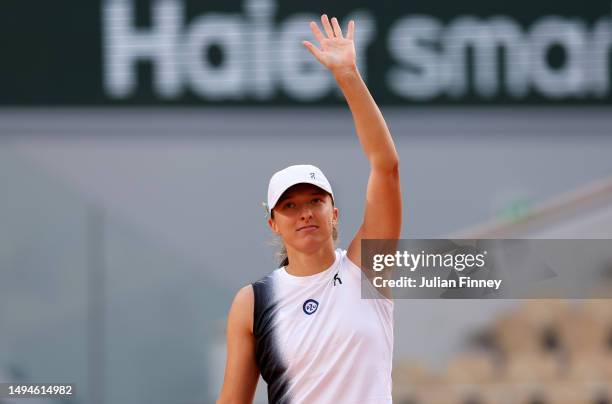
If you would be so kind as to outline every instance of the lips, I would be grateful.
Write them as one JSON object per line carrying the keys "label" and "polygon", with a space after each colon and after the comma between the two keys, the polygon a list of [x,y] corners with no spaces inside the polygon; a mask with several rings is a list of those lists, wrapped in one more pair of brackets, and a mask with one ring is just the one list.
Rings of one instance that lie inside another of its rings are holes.
{"label": "lips", "polygon": [[308,230],[313,230],[318,229],[318,226],[314,225],[306,225],[308,226],[304,226],[297,229],[297,231]]}

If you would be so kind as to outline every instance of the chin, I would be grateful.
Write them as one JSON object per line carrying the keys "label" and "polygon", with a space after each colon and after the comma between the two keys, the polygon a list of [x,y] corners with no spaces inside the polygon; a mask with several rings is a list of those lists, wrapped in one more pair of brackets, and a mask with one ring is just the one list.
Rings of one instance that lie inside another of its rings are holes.
{"label": "chin", "polygon": [[313,253],[323,248],[331,237],[311,236],[307,237],[297,241],[292,247],[297,250],[303,253]]}

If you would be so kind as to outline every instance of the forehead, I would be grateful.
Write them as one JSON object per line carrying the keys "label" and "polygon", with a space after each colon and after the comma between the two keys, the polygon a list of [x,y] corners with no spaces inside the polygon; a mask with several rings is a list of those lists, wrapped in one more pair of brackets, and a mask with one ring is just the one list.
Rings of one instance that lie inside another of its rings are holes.
{"label": "forehead", "polygon": [[296,184],[289,188],[283,193],[279,199],[279,202],[285,199],[301,196],[316,195],[329,195],[326,191],[312,184],[303,183],[301,184]]}

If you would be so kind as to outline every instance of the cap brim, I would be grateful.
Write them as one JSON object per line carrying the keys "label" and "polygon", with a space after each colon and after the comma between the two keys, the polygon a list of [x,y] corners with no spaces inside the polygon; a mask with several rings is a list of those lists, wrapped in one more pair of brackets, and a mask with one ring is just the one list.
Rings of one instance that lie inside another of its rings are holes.
{"label": "cap brim", "polygon": [[279,193],[278,197],[274,200],[269,202],[269,210],[271,211],[277,204],[282,198],[285,193],[292,187],[296,185],[303,184],[307,184],[315,186],[321,189],[330,195],[332,199],[334,198],[331,189],[326,189],[325,185],[317,182],[311,181],[306,181],[302,180],[300,181],[288,183],[285,187],[284,185],[282,192]]}

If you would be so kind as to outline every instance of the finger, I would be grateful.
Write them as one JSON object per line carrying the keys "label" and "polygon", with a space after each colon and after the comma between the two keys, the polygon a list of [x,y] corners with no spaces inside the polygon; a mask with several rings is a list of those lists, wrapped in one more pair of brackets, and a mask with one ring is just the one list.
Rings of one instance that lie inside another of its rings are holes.
{"label": "finger", "polygon": [[335,36],[339,38],[343,38],[341,28],[336,17],[333,17],[331,21]]}
{"label": "finger", "polygon": [[323,59],[322,52],[314,45],[311,42],[307,41],[303,41],[302,43],[313,55],[320,63],[324,64]]}
{"label": "finger", "polygon": [[353,41],[355,24],[353,20],[351,20],[350,22],[349,20],[348,28],[347,39],[348,39]]}
{"label": "finger", "polygon": [[332,39],[335,37],[330,23],[327,15],[323,14],[321,17],[322,24],[325,31],[328,37],[328,38]]}
{"label": "finger", "polygon": [[322,43],[325,38],[324,37],[317,24],[313,21],[311,21],[310,26],[312,32],[315,37],[320,44]]}

